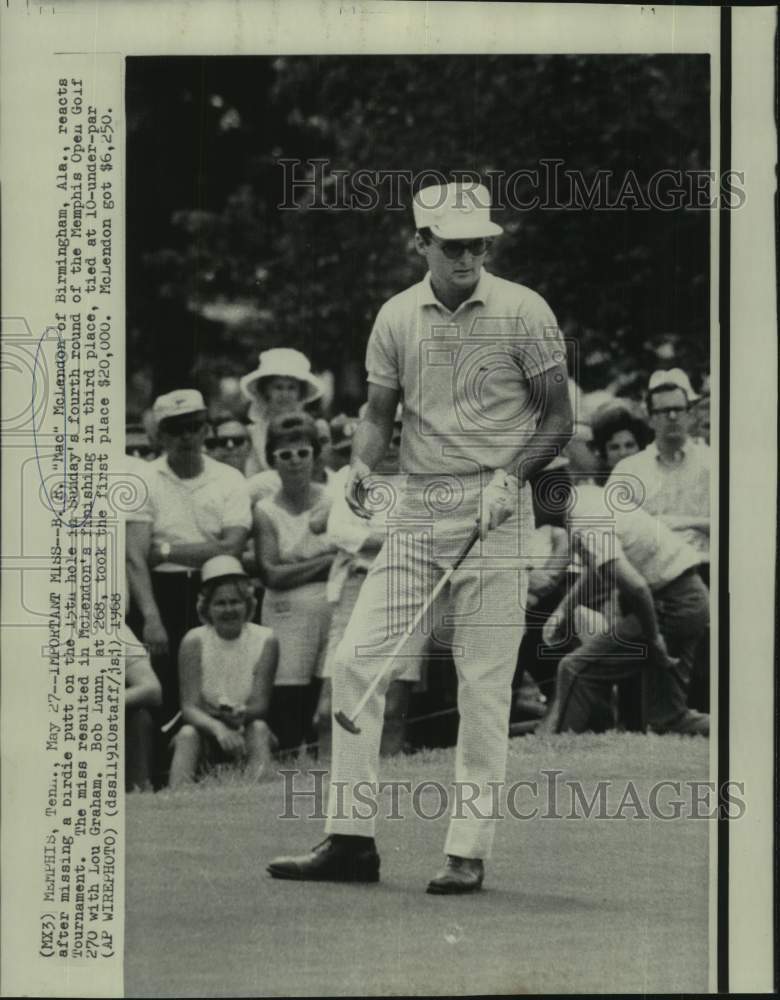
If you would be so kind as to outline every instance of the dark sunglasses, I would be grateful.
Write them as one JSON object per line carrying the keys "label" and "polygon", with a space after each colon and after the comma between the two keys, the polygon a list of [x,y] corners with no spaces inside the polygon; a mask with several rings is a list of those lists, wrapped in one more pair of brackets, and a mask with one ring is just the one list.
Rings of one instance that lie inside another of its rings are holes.
{"label": "dark sunglasses", "polygon": [[491,240],[484,238],[470,240],[450,240],[442,241],[434,239],[435,244],[441,249],[444,256],[451,260],[457,260],[467,251],[473,256],[480,256],[486,253],[491,244]]}
{"label": "dark sunglasses", "polygon": [[313,453],[313,448],[309,446],[294,449],[288,448],[275,450],[273,453],[274,458],[284,461],[290,461],[294,456],[301,460],[311,457]]}
{"label": "dark sunglasses", "polygon": [[228,435],[224,436],[219,436],[211,437],[206,440],[206,446],[212,449],[218,447],[224,447],[230,449],[238,448],[249,440],[246,435]]}
{"label": "dark sunglasses", "polygon": [[207,425],[205,421],[193,421],[189,422],[182,422],[172,423],[162,427],[162,432],[175,436],[179,436],[186,433],[196,434],[202,431]]}

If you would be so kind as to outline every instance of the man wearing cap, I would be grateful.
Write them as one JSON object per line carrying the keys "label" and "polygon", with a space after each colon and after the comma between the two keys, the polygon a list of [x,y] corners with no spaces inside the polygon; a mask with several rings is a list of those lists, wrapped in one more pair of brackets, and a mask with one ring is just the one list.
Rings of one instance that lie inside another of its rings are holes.
{"label": "man wearing cap", "polygon": [[[393,648],[479,521],[481,537],[449,583],[460,717],[455,784],[470,803],[454,800],[443,868],[427,887],[434,894],[471,892],[480,889],[495,830],[490,788],[504,780],[512,680],[522,631],[526,585],[520,554],[533,525],[528,478],[562,450],[572,431],[564,348],[553,313],[539,294],[491,274],[483,268],[491,238],[503,232],[491,219],[489,194],[483,186],[452,184],[421,189],[414,198],[415,248],[428,267],[423,280],[382,305],[367,347],[368,406],[355,434],[346,496],[356,514],[387,506],[388,539],[369,572],[334,662],[333,705],[349,715]],[[360,714],[360,733],[349,733],[335,724],[326,841],[307,856],[272,861],[268,871],[276,878],[345,881],[377,881],[380,861],[374,843],[374,810],[365,808],[377,788],[378,756],[387,686],[406,669],[407,661],[400,655]],[[400,462],[403,478],[398,490],[377,489],[373,473],[390,443],[398,401],[404,402]]]}
{"label": "man wearing cap", "polygon": [[623,482],[637,492],[644,510],[658,517],[670,528],[696,549],[702,563],[709,563],[710,507],[710,455],[708,446],[690,437],[691,420],[690,407],[699,398],[692,388],[687,374],[677,367],[668,371],[655,371],[648,382],[647,407],[651,426],[656,439],[640,452],[622,460],[614,468],[609,483]]}
{"label": "man wearing cap", "polygon": [[148,492],[144,513],[147,517],[145,539],[155,601],[168,638],[167,657],[155,657],[154,665],[163,686],[163,712],[168,718],[178,711],[177,652],[182,636],[197,623],[196,604],[200,568],[207,559],[224,554],[240,557],[252,522],[246,480],[239,471],[204,455],[204,445],[208,431],[206,407],[201,393],[193,389],[179,389],[161,396],[154,403],[153,411],[162,455],[146,466],[145,476]]}

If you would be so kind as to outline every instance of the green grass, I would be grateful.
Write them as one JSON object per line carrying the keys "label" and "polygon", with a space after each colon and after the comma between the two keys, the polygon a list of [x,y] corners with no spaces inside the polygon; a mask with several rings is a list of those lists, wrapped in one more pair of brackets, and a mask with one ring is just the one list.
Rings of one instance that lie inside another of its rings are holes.
{"label": "green grass", "polygon": [[[700,992],[707,991],[708,823],[698,820],[520,820],[509,818],[500,823],[483,891],[471,897],[434,897],[424,894],[425,884],[440,865],[447,820],[379,820],[377,838],[382,860],[382,880],[378,885],[348,886],[277,881],[266,876],[265,863],[276,854],[305,852],[322,838],[321,820],[278,820],[283,810],[281,778],[253,787],[232,776],[219,775],[177,793],[137,794],[127,798],[127,845],[125,989],[128,996],[227,996],[432,994],[436,995],[599,992]],[[708,741],[683,737],[612,733],[601,735],[527,737],[511,741],[508,780],[542,780],[541,769],[562,769],[560,781],[578,779],[591,787],[600,779],[634,780],[645,803],[650,786],[658,780],[706,780]],[[382,777],[452,781],[453,751],[439,750],[384,762]],[[621,789],[609,798],[611,813],[615,810]],[[561,812],[569,813],[569,797],[563,798]]]}

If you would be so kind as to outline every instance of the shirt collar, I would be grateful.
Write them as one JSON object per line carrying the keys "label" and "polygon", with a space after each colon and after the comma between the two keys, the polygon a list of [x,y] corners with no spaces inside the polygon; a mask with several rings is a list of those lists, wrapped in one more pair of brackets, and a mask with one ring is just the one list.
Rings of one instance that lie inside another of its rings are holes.
{"label": "shirt collar", "polygon": [[[493,276],[482,267],[479,280],[472,294],[458,306],[458,310],[467,304],[474,303],[485,304]],[[447,308],[436,296],[431,283],[429,271],[421,281],[419,302],[420,306],[435,306],[441,309]]]}
{"label": "shirt collar", "polygon": [[170,467],[167,460],[167,455],[164,453],[151,463],[156,469],[161,474],[176,482],[191,482],[204,476],[209,474],[211,470],[211,464],[215,461],[205,454],[203,456],[203,470],[198,476],[183,480]]}
{"label": "shirt collar", "polygon": [[670,463],[663,459],[655,441],[651,442],[647,447],[648,451],[651,452],[657,462],[664,465],[673,466],[682,462],[687,456],[690,451],[694,446],[692,439],[688,436],[683,445],[679,448],[675,454],[675,461]]}

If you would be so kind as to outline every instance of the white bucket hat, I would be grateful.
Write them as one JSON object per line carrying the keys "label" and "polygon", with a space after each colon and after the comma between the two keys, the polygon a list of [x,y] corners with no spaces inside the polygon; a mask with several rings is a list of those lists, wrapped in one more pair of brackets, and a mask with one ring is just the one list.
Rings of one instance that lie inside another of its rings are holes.
{"label": "white bucket hat", "polygon": [[281,377],[294,378],[303,384],[304,388],[303,402],[311,402],[320,398],[323,392],[322,382],[311,372],[310,362],[302,352],[291,348],[273,348],[259,353],[259,367],[241,378],[240,387],[245,397],[251,400],[257,400],[256,383],[261,379],[271,377]]}
{"label": "white bucket hat", "polygon": [[429,186],[418,191],[413,198],[414,223],[417,229],[428,228],[440,239],[470,239],[500,235],[504,230],[490,219],[491,198],[487,188],[482,185],[451,183],[446,185]]}

